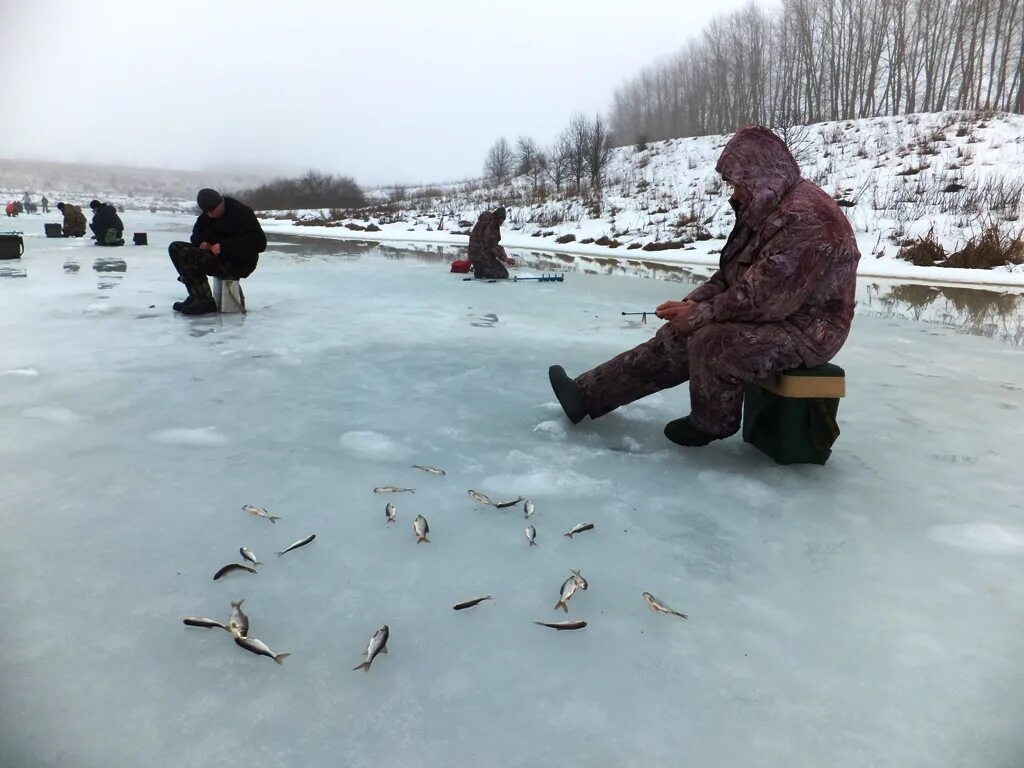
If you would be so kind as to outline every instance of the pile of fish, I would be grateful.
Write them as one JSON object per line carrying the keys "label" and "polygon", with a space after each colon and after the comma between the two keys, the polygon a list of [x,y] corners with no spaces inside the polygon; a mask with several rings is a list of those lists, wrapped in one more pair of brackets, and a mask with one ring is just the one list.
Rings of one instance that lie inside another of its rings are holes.
{"label": "pile of fish", "polygon": [[[254,654],[268,657],[280,665],[291,654],[274,652],[260,640],[249,637],[249,618],[241,609],[244,600],[231,601],[231,609],[226,624],[213,619],[190,616],[182,620],[186,626],[210,629],[223,629],[230,633],[238,646]],[[561,585],[554,609],[568,613],[568,603],[578,591],[587,591],[590,585],[579,569],[570,569],[570,574]],[[364,661],[352,669],[369,671],[374,660],[381,653],[386,654],[390,631],[388,625],[383,625],[374,632],[364,653]],[[530,520],[536,512],[534,503],[521,497],[505,501],[494,501],[482,492],[471,489],[466,492],[478,504],[504,510],[523,504],[524,519]],[[230,563],[220,568],[213,577],[214,582],[237,572],[258,573],[255,567],[263,565],[251,549],[243,546],[238,549],[244,563]],[[535,621],[534,624],[559,631],[584,629],[589,623],[583,619],[552,622]],[[426,518],[418,513],[411,524],[417,543],[429,543],[430,526]],[[646,591],[641,595],[653,611],[687,619],[687,615],[671,608]],[[284,518],[272,515],[264,508],[247,504],[241,510],[274,523]],[[452,608],[456,611],[463,611],[494,599],[490,594],[457,603]],[[596,529],[594,522],[580,522],[562,535],[572,540],[576,535]],[[316,539],[316,534],[310,534],[276,553],[278,557],[308,545]],[[415,489],[391,485],[374,487],[373,492],[377,494],[415,493]],[[398,520],[397,505],[389,500],[385,506],[385,519],[388,526]],[[525,530],[529,547],[537,546],[537,529],[531,522]],[[435,476],[446,476],[446,470],[421,464],[412,467]]]}

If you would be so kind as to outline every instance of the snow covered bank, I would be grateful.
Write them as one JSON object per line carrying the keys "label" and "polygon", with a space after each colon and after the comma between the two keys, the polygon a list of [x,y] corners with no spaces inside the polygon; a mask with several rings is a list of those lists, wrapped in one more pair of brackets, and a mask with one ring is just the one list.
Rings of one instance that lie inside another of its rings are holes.
{"label": "snow covered bank", "polygon": [[[552,238],[536,238],[517,231],[503,235],[502,243],[507,249],[526,250],[613,260],[626,264],[652,263],[717,268],[722,241],[696,242],[685,249],[649,252],[639,249],[628,251],[575,242],[564,244],[555,243]],[[905,281],[958,285],[962,284],[987,286],[1024,287],[1024,269],[977,270],[936,267],[919,267],[891,256],[871,257],[871,237],[858,233],[858,240],[863,256],[857,273],[862,277],[874,277]],[[267,232],[300,236],[375,242],[400,242],[465,247],[469,241],[465,235],[444,231],[409,231],[403,224],[382,224],[379,232],[351,231],[343,227],[311,226],[295,226],[293,221],[263,219],[262,224]]]}

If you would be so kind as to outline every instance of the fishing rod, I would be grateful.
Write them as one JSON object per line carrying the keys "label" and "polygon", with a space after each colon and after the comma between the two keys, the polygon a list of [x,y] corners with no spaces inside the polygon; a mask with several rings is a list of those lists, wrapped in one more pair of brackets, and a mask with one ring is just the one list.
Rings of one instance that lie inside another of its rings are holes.
{"label": "fishing rod", "polygon": [[623,316],[641,316],[641,323],[646,325],[647,319],[647,314],[654,315],[657,313],[654,311],[630,312],[623,311],[621,314]]}

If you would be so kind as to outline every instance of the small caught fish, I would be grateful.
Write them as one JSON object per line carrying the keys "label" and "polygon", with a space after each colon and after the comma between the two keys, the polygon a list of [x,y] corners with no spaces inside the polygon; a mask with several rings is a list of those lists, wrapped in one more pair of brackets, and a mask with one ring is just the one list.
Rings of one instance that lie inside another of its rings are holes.
{"label": "small caught fish", "polygon": [[186,617],[183,621],[184,624],[188,626],[204,628],[218,628],[228,630],[228,627],[218,621],[212,619],[199,617]]}
{"label": "small caught fish", "polygon": [[524,500],[524,497],[521,496],[513,500],[501,502],[492,502],[493,506],[498,509],[505,509],[511,507],[516,506]]}
{"label": "small caught fish", "polygon": [[283,664],[284,659],[291,655],[290,653],[276,653],[270,649],[267,645],[258,639],[241,636],[235,636],[235,643],[246,650],[257,655],[265,656],[272,659],[279,665]]}
{"label": "small caught fish", "polygon": [[249,629],[249,617],[240,609],[245,599],[231,602],[231,608],[226,629],[237,637],[247,637]]}
{"label": "small caught fish", "polygon": [[386,522],[390,524],[397,520],[397,511],[394,503],[388,502],[385,509],[386,517]]}
{"label": "small caught fish", "polygon": [[412,467],[434,475],[444,476],[448,473],[443,469],[429,466],[417,465],[412,465]]}
{"label": "small caught fish", "polygon": [[282,519],[281,517],[272,515],[266,510],[257,506],[247,504],[242,506],[242,510],[247,512],[255,516],[266,518],[272,523],[276,523],[276,521]]}
{"label": "small caught fish", "polygon": [[383,624],[373,635],[365,652],[366,660],[352,670],[357,670],[362,669],[366,672],[368,672],[376,656],[380,653],[387,653],[387,644],[389,637],[389,627]]}
{"label": "small caught fish", "polygon": [[453,606],[453,610],[459,611],[476,606],[484,601],[493,600],[491,595],[486,596],[459,603]]}
{"label": "small caught fish", "polygon": [[534,504],[531,500],[527,500],[524,505],[524,519],[528,519],[534,514],[535,508]]}
{"label": "small caught fish", "polygon": [[284,550],[276,553],[278,557],[279,557],[286,553],[307,545],[316,539],[316,534],[311,534],[295,542]]}
{"label": "small caught fish", "polygon": [[213,577],[215,581],[235,571],[245,571],[254,574],[258,573],[255,569],[246,565],[236,563],[232,563],[224,566],[217,571]]}
{"label": "small caught fish", "polygon": [[417,538],[417,543],[423,542],[430,543],[429,539],[427,537],[427,533],[429,533],[429,526],[427,520],[421,515],[417,515],[414,521],[413,526],[414,532]]}
{"label": "small caught fish", "polygon": [[471,489],[467,491],[468,495],[476,501],[482,504],[488,505],[489,506],[494,504],[489,497],[484,494]]}
{"label": "small caught fish", "polygon": [[554,608],[556,610],[560,608],[565,612],[568,613],[567,603],[572,597],[580,586],[575,576],[570,576],[563,584],[560,590],[560,597]]}
{"label": "small caught fish", "polygon": [[572,539],[575,534],[576,534],[594,529],[595,525],[592,523],[580,523],[575,526],[569,531],[563,535]]}
{"label": "small caught fish", "polygon": [[581,574],[580,570],[576,570],[570,569],[571,573],[575,579],[580,588],[585,591],[588,589],[589,585],[587,580]]}
{"label": "small caught fish", "polygon": [[243,558],[254,566],[262,564],[256,557],[252,551],[246,547],[241,547],[239,551]]}
{"label": "small caught fish", "polygon": [[373,489],[373,493],[400,493],[405,492],[414,493],[416,489],[392,486],[380,486]]}
{"label": "small caught fish", "polygon": [[649,592],[642,592],[643,596],[646,601],[654,611],[677,616],[687,620],[688,616],[669,607],[660,601]]}
{"label": "small caught fish", "polygon": [[536,531],[535,526],[531,524],[530,526],[525,529],[526,535],[530,545],[532,546],[536,546]]}
{"label": "small caught fish", "polygon": [[554,622],[533,622],[536,624],[542,626],[551,628],[559,631],[568,630],[576,630],[584,628],[587,626],[587,621],[583,620],[568,620],[570,621]]}

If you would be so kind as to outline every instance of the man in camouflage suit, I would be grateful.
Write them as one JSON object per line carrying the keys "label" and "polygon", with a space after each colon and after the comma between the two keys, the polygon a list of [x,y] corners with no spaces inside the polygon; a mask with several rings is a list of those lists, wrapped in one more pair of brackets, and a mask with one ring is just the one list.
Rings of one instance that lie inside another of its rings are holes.
{"label": "man in camouflage suit", "polygon": [[508,257],[500,243],[501,237],[500,228],[507,214],[503,206],[492,211],[485,211],[481,213],[470,234],[468,253],[475,279],[508,279],[509,273],[503,262],[507,261]]}
{"label": "man in camouflage suit", "polygon": [[797,163],[781,139],[765,128],[748,125],[737,132],[723,150],[716,169],[735,190],[729,202],[736,213],[736,224],[721,254],[719,271],[681,301],[668,301],[657,308],[657,317],[667,321],[652,339],[571,380],[559,365],[548,371],[552,386],[569,419],[576,424],[588,415],[594,419],[645,396],[689,381],[691,414],[666,425],[665,436],[680,445],[699,446],[736,433],[740,427],[744,384],[788,368],[820,365],[830,360],[845,343],[854,313],[857,264],[860,256],[850,224],[832,198],[810,181],[802,178]]}

